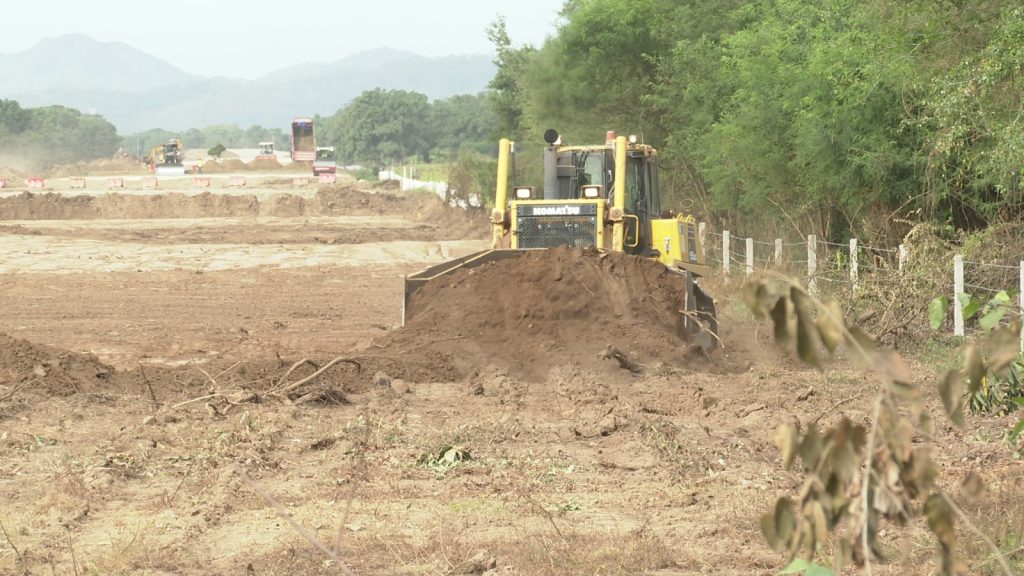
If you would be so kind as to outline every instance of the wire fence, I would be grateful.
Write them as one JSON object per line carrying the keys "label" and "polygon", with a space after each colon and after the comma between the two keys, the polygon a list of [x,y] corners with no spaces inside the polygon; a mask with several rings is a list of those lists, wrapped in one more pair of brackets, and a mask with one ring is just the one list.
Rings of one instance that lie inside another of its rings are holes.
{"label": "wire fence", "polygon": [[[702,233],[702,239],[706,260],[716,273],[726,277],[745,277],[757,272],[772,271],[803,279],[805,284],[812,293],[822,289],[831,292],[840,291],[853,294],[872,288],[892,288],[920,280],[904,274],[909,254],[906,246],[873,246],[861,244],[855,237],[845,244],[821,240],[812,235],[803,242],[784,242],[781,238],[770,241],[732,235],[729,231]],[[948,287],[953,311],[952,332],[957,336],[964,336],[979,331],[974,324],[968,325],[964,310],[974,300],[972,308],[993,306],[999,303],[1024,315],[1024,262],[967,261],[957,254],[948,263],[948,276],[928,279]],[[1022,331],[1021,348],[1024,352],[1024,331]]]}

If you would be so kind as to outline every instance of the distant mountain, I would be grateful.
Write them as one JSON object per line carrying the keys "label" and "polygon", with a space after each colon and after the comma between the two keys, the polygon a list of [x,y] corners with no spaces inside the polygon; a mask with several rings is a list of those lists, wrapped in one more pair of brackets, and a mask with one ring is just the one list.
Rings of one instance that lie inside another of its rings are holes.
{"label": "distant mountain", "polygon": [[0,98],[15,98],[24,107],[59,104],[102,115],[126,134],[159,127],[174,131],[217,124],[261,125],[267,127],[285,127],[294,116],[329,115],[366,90],[376,88],[413,90],[433,99],[483,91],[496,71],[488,55],[429,57],[381,47],[325,63],[307,63],[280,69],[254,81],[191,75],[164,61],[121,43],[97,41],[78,34],[46,39],[21,52],[0,55]]}

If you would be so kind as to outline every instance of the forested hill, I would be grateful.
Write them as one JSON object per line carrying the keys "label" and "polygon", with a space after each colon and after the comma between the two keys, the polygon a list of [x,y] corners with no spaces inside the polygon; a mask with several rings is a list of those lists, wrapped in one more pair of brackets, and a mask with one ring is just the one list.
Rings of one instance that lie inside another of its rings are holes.
{"label": "forested hill", "polygon": [[661,149],[665,181],[678,197],[694,198],[703,214],[736,223],[754,215],[763,226],[765,215],[781,229],[838,237],[853,229],[863,236],[895,236],[906,231],[905,221],[933,220],[967,228],[1021,215],[1021,169],[1024,162],[1024,118],[1021,99],[1024,82],[1024,11],[1018,0],[995,0],[985,3],[932,0],[685,0],[569,0],[558,31],[541,47],[517,46],[499,22],[492,31],[501,65],[491,85],[504,131],[522,141],[540,141],[543,129],[556,126],[571,141],[595,140],[607,129],[638,133]]}
{"label": "forested hill", "polygon": [[371,49],[326,62],[308,63],[280,69],[261,78],[250,80],[193,75],[122,43],[97,41],[79,33],[46,39],[25,50],[10,54],[0,54],[0,97],[16,100],[26,107],[61,105],[99,114],[110,120],[124,134],[159,128],[178,131],[194,127],[226,124],[257,125],[285,128],[293,117],[332,113],[365,91],[374,88],[413,90],[435,99],[481,91],[495,71],[489,55],[426,57],[409,52],[385,48]]}

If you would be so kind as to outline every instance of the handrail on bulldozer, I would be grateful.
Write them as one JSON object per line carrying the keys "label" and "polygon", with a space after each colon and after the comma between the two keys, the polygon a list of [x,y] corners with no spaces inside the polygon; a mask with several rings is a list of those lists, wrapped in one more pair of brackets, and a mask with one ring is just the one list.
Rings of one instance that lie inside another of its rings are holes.
{"label": "handrail on bulldozer", "polygon": [[627,137],[619,136],[614,140],[615,160],[615,169],[613,199],[613,205],[609,215],[613,223],[612,250],[618,252],[623,252],[625,247],[624,240],[624,224],[626,188]]}
{"label": "handrail on bulldozer", "polygon": [[502,239],[504,235],[510,159],[512,144],[510,140],[504,138],[499,141],[499,151],[497,173],[495,204],[491,217],[492,227],[492,249],[502,249]]}

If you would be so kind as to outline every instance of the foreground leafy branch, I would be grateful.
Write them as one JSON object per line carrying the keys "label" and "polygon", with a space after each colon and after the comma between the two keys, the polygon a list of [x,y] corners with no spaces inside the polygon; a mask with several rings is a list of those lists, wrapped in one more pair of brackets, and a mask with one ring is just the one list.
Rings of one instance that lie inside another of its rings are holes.
{"label": "foreground leafy branch", "polygon": [[[894,351],[876,348],[874,340],[858,327],[846,324],[838,302],[817,300],[794,281],[787,280],[780,286],[761,281],[749,282],[744,288],[744,299],[755,316],[772,320],[775,342],[812,366],[821,367],[824,354],[832,354],[844,343],[852,355],[875,369],[882,387],[874,402],[870,428],[845,418],[829,429],[821,430],[812,422],[804,431],[799,424],[781,424],[775,437],[785,468],[798,466],[805,478],[797,496],[779,498],[772,513],[761,518],[761,528],[770,546],[794,561],[784,573],[828,574],[833,572],[813,562],[834,536],[836,540],[833,564],[834,574],[853,563],[870,575],[873,563],[886,560],[879,537],[882,520],[902,525],[922,513],[939,546],[941,574],[950,575],[966,574],[966,568],[957,555],[955,524],[962,515],[951,499],[934,485],[940,471],[931,457],[931,446],[915,441],[915,436],[929,436],[932,422],[904,359]],[[986,373],[1003,369],[1017,357],[1017,340],[1008,338],[1000,331],[992,331],[985,357],[973,344],[965,347],[963,368],[946,373],[937,384],[946,413],[957,426],[963,426],[964,385],[971,394],[977,391]],[[1005,574],[1013,574],[997,549],[992,548]],[[1013,325],[999,330],[1013,331]]]}

